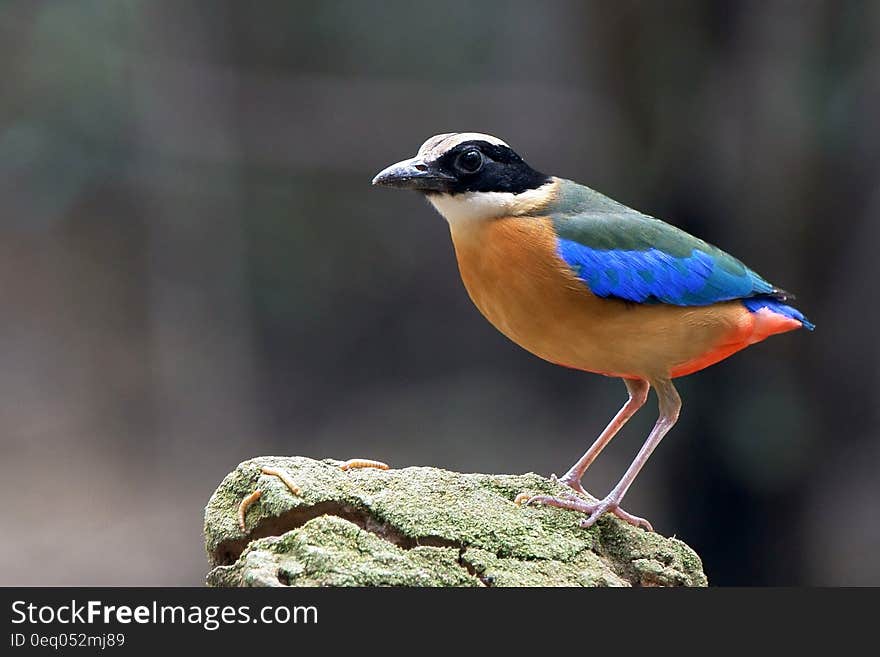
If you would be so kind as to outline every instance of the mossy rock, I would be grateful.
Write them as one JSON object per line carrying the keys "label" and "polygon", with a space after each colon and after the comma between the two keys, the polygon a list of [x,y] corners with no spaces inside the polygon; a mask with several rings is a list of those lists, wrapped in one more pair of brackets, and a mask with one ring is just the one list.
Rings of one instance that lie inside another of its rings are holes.
{"label": "mossy rock", "polygon": [[[579,513],[542,506],[519,507],[513,500],[519,493],[558,494],[569,489],[536,474],[514,475],[465,474],[427,467],[341,470],[339,460],[318,461],[301,457],[261,457],[244,462],[226,476],[207,504],[205,519],[206,550],[212,568],[206,582],[212,586],[707,586],[699,556],[681,541],[635,528],[607,514],[588,530],[579,527]],[[246,512],[246,532],[238,527],[238,509],[242,500],[258,488],[263,494]],[[264,466],[286,471],[301,491],[294,495],[278,477],[261,473]]]}

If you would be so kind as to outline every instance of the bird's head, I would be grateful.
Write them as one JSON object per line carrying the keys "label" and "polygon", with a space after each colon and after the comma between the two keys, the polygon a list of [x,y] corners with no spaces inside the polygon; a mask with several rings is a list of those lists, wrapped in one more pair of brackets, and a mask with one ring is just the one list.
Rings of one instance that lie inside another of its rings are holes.
{"label": "bird's head", "polygon": [[533,169],[503,141],[490,135],[475,133],[448,133],[431,137],[420,148],[416,156],[391,165],[376,175],[372,182],[375,185],[420,191],[451,224],[469,220],[497,217],[512,214],[523,214],[548,200],[551,190],[552,178]]}

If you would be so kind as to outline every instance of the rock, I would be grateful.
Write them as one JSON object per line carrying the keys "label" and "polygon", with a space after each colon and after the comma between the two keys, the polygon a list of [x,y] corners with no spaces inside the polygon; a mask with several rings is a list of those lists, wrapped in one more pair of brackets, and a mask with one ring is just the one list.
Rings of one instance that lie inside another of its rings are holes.
{"label": "rock", "polygon": [[[392,470],[365,469],[342,471],[337,460],[318,461],[301,457],[261,457],[244,462],[226,476],[209,501],[205,516],[206,551],[212,567],[206,581],[211,586],[707,586],[699,556],[682,541],[637,529],[607,514],[589,529],[580,528],[578,513],[549,507],[521,507],[512,502],[518,493],[559,494],[568,488],[532,473],[521,475],[463,474],[425,466]],[[257,488],[263,493],[246,513],[246,533],[238,525],[238,504]],[[278,477],[261,473],[264,466],[285,470],[302,492],[294,495]]]}

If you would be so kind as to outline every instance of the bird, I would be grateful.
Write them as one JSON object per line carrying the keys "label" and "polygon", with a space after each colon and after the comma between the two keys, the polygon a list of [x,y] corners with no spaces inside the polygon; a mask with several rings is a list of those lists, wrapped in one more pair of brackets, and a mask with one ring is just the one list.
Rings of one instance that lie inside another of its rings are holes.
{"label": "bird", "polygon": [[[580,526],[590,527],[607,512],[632,525],[653,531],[651,523],[622,509],[621,502],[657,445],[676,423],[683,403],[672,380],[700,371],[772,335],[803,328],[813,331],[815,325],[789,303],[794,298],[724,251],[668,223],[631,208],[584,185],[535,170],[503,140],[485,133],[441,133],[426,140],[414,156],[386,167],[373,178],[372,185],[420,192],[448,223],[460,275],[470,299],[490,323],[516,344],[551,364],[622,379],[629,398],[588,449],[558,481],[572,490],[570,494],[529,496],[525,504],[541,504],[581,512]],[[635,458],[613,489],[601,500],[589,495],[581,484],[584,473],[614,436],[646,402],[651,387],[656,393],[660,415]]]}

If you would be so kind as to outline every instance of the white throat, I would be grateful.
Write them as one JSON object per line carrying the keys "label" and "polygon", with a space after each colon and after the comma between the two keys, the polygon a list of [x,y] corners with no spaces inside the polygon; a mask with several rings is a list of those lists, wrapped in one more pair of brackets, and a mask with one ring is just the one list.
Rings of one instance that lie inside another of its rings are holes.
{"label": "white throat", "polygon": [[516,194],[508,192],[466,192],[453,195],[449,194],[432,194],[427,196],[428,200],[449,223],[451,227],[458,227],[506,216],[526,215],[538,210],[550,200],[556,188],[555,179],[538,188]]}

